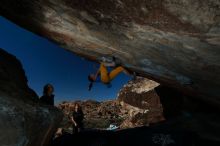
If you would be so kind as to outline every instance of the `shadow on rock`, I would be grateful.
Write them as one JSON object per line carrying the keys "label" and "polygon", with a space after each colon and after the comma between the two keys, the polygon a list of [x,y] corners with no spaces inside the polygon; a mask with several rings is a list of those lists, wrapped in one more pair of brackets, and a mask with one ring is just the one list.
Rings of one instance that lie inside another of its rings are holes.
{"label": "shadow on rock", "polygon": [[189,131],[179,130],[169,130],[169,125],[165,124],[162,124],[164,125],[149,127],[142,127],[122,130],[114,131],[85,131],[76,135],[66,134],[54,140],[52,146],[120,146],[174,146],[193,146],[210,145],[215,146],[219,145],[219,143],[211,141],[206,141],[201,139],[194,133]]}

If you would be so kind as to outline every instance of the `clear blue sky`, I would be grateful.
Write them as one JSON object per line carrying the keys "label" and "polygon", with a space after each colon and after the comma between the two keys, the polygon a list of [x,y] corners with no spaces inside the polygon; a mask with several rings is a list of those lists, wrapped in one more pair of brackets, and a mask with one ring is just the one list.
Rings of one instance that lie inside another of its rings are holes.
{"label": "clear blue sky", "polygon": [[100,83],[96,83],[90,93],[87,89],[89,83],[87,79],[88,73],[95,72],[99,65],[79,57],[72,53],[61,48],[57,45],[44,38],[38,36],[28,31],[23,29],[0,16],[0,48],[2,48],[8,52],[16,56],[21,62],[26,73],[28,79],[28,83],[31,88],[40,96],[42,95],[42,88],[46,83],[50,83],[54,85],[55,89],[55,99],[57,103],[61,101],[81,99],[88,99],[101,100],[112,99],[116,97],[119,90],[130,78],[122,73],[112,82],[112,88],[108,88],[104,85]]}

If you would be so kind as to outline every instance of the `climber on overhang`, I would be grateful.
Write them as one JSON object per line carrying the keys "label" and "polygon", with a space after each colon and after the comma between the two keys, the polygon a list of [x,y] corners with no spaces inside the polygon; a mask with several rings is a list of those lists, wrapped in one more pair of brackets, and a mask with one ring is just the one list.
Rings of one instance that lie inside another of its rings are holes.
{"label": "climber on overhang", "polygon": [[[88,90],[90,91],[93,86],[94,81],[95,82],[99,82],[100,81],[105,84],[109,89],[111,86],[111,81],[122,72],[124,72],[126,74],[131,75],[131,73],[127,70],[121,66],[117,66],[120,64],[118,59],[117,61],[115,57],[102,57],[100,60],[100,66],[96,74],[90,74],[88,77],[88,79],[90,82]],[[114,69],[110,72],[108,72],[107,67],[113,67]],[[136,75],[135,71],[133,74],[133,79],[135,79]]]}

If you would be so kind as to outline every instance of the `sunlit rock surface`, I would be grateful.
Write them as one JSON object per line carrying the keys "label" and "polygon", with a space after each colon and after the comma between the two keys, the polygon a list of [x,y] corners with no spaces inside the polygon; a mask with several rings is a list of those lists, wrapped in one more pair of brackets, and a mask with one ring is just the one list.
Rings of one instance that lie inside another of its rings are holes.
{"label": "sunlit rock surface", "polygon": [[138,0],[62,0],[0,0],[0,14],[19,25],[27,29],[56,42],[64,48],[92,60],[97,60],[99,56],[109,55],[120,59],[123,66],[142,75],[155,80],[159,82],[179,89],[187,94],[199,96],[201,100],[212,103],[219,104],[220,84],[220,0]]}
{"label": "sunlit rock surface", "polygon": [[162,105],[160,101],[160,97],[159,97],[154,89],[156,87],[160,85],[158,83],[148,79],[139,77],[135,80],[129,81],[120,91],[118,94],[118,101],[119,101],[123,108],[122,109],[129,113],[130,116],[124,121],[123,122],[121,126],[124,127],[134,127],[148,125],[155,123],[158,123],[165,120],[163,116],[163,109]]}
{"label": "sunlit rock surface", "polygon": [[15,57],[0,49],[0,146],[40,146],[47,145],[50,141],[53,133],[62,118],[62,114],[56,109],[52,107],[47,107],[39,104],[38,98],[35,92],[28,87],[27,83],[27,79],[21,64]]}

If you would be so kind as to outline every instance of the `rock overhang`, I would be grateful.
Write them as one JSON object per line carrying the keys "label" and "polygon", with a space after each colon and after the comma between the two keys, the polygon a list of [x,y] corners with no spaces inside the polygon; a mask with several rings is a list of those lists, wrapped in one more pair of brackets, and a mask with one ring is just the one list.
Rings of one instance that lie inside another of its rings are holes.
{"label": "rock overhang", "polygon": [[219,12],[220,2],[217,0],[208,0],[204,1],[194,0],[142,0],[138,1],[130,0],[108,0],[104,1],[98,0],[76,0],[72,1],[66,0],[50,0],[42,1],[36,0],[32,1],[24,0],[20,1],[2,0],[1,2],[0,11],[3,16],[11,20],[17,24],[57,43],[64,48],[84,57],[95,61],[98,58],[105,55],[114,56],[120,59],[123,66],[138,73],[142,76],[148,77],[162,83],[179,89],[188,94],[198,96],[205,100],[215,103],[219,103],[220,79],[220,45],[219,41],[220,37],[220,10]]}

